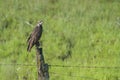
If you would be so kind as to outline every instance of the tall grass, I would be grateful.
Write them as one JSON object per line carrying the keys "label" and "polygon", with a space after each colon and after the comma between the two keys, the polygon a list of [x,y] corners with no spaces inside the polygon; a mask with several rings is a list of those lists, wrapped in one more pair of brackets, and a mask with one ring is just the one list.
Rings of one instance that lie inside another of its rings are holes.
{"label": "tall grass", "polygon": [[[120,41],[120,14],[120,0],[84,0],[57,0],[31,0],[27,1],[23,0],[5,0],[7,1],[1,0],[0,3],[0,63],[11,64],[11,63],[16,64],[16,63],[25,64],[36,64],[35,49],[33,48],[30,54],[26,51],[27,46],[26,41],[30,33],[36,24],[40,20],[44,21],[43,27],[44,29],[41,41],[42,41],[43,45],[42,44],[44,55],[45,55],[45,59],[48,64],[67,65],[72,66],[76,65],[77,66],[82,66],[115,67],[120,67],[120,45],[119,47]],[[50,67],[50,79],[53,80],[67,80],[95,80],[93,79],[100,80],[120,80],[120,68],[115,69],[113,68],[91,68],[69,67]],[[0,80],[37,80],[37,71],[36,66],[30,66],[0,65]]]}

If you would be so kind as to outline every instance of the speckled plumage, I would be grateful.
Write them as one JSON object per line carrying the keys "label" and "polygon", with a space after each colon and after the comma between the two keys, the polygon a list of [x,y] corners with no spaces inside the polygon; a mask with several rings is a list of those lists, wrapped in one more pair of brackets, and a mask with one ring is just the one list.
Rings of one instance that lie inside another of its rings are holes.
{"label": "speckled plumage", "polygon": [[42,22],[40,21],[36,26],[32,33],[30,35],[27,41],[28,42],[28,46],[27,51],[29,51],[30,52],[32,47],[35,45],[37,46],[39,43],[39,39],[41,38],[42,32],[43,31],[42,28]]}

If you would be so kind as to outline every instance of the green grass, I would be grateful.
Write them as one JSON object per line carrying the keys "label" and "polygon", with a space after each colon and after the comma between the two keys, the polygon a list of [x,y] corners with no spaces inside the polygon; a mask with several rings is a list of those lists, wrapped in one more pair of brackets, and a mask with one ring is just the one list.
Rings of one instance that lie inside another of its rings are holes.
{"label": "green grass", "polygon": [[[42,45],[46,63],[54,65],[58,65],[81,66],[86,66],[109,67],[120,67],[120,5],[120,1],[118,0],[61,0],[28,0],[30,1],[24,0],[0,0],[0,63],[9,64],[31,64],[36,65],[36,58],[35,49],[34,47],[29,55],[26,50],[27,46],[26,41],[30,33],[36,24],[38,20],[43,20],[44,22],[43,26],[44,30],[41,41],[44,43]],[[51,66],[49,70],[50,74],[50,80],[64,80],[120,80],[120,68],[91,68],[69,67],[53,67]],[[0,65],[0,80],[37,80],[37,71],[36,66],[30,66],[10,65]],[[71,55],[63,60],[63,57],[67,55],[70,51]]]}

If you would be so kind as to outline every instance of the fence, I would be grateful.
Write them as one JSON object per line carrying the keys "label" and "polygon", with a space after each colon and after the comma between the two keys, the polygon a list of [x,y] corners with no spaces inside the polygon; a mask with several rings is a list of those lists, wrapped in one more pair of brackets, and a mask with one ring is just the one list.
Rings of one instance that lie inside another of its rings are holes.
{"label": "fence", "polygon": [[[118,66],[110,67],[112,66],[83,66],[75,65],[77,66],[63,65],[59,65],[55,64],[57,65],[50,64],[48,65],[50,69],[51,67],[55,68],[53,67],[58,68],[62,68],[60,67],[64,68],[68,67],[66,68],[74,68],[81,69],[85,68],[90,69],[119,69],[120,71],[120,67]],[[99,79],[95,79],[91,77],[84,76],[74,75],[70,75],[65,73],[53,72],[49,72],[49,74],[53,76],[56,75],[60,76],[61,74],[61,76],[72,77],[76,77],[83,78],[87,80],[97,80]],[[19,64],[21,63],[16,64],[12,64],[0,63],[0,66],[7,66],[5,65],[12,66],[32,66],[36,67],[38,65],[30,64]]]}
{"label": "fence", "polygon": [[[118,66],[110,67],[112,66],[77,66],[79,65],[75,66],[63,65],[56,65],[50,64],[47,66],[52,67],[69,67],[67,68],[72,67],[87,68],[96,68],[109,69],[120,69],[120,67]],[[20,63],[16,64],[12,64],[0,63],[0,65],[7,65],[11,66],[9,65],[16,66],[35,66],[36,67],[38,65],[30,64],[22,64]]]}

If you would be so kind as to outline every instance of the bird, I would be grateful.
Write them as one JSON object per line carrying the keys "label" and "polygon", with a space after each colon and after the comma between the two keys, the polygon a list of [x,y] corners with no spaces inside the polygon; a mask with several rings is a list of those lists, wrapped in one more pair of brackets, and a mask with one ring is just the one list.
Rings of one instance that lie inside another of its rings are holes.
{"label": "bird", "polygon": [[42,35],[43,29],[42,23],[44,22],[40,21],[39,21],[35,28],[33,30],[29,37],[28,37],[27,41],[28,45],[27,50],[29,53],[34,45],[36,46],[39,46],[39,44],[40,46],[39,41]]}

